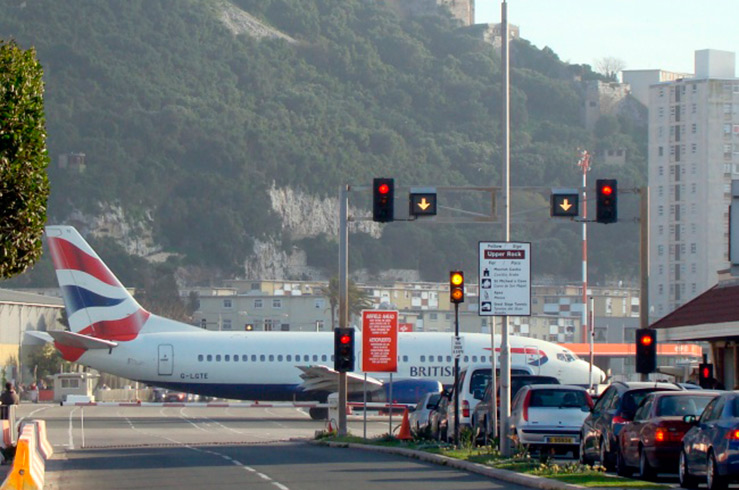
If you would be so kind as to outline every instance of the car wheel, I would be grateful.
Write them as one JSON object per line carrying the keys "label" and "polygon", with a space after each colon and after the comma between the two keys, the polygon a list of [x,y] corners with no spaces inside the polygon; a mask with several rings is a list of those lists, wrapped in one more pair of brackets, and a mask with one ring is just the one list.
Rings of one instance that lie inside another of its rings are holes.
{"label": "car wheel", "polygon": [[616,471],[619,476],[626,477],[630,477],[633,473],[632,469],[627,466],[620,448],[616,448]]}
{"label": "car wheel", "polygon": [[696,477],[690,475],[689,470],[687,464],[687,457],[684,450],[680,452],[679,461],[679,481],[682,488],[692,489],[698,487],[698,482]]}
{"label": "car wheel", "polygon": [[605,438],[601,437],[599,443],[599,456],[600,464],[605,467],[607,471],[612,471],[614,468],[614,466],[608,450],[607,450]]}
{"label": "car wheel", "polygon": [[579,448],[579,460],[580,464],[584,465],[588,465],[593,466],[593,460],[587,457],[585,451],[585,444],[584,446],[585,441],[584,437],[581,433]]}
{"label": "car wheel", "polygon": [[639,465],[640,477],[645,480],[653,480],[657,476],[654,468],[650,464],[647,458],[645,448],[641,448],[640,452]]}
{"label": "car wheel", "polygon": [[727,488],[727,479],[719,474],[716,460],[712,450],[709,454],[706,469],[706,481],[708,490],[723,490]]}

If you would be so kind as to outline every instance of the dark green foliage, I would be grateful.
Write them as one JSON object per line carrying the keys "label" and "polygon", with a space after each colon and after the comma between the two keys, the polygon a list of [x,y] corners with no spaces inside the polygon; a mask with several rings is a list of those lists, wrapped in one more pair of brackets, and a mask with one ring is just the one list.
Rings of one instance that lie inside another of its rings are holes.
{"label": "dark green foliage", "polygon": [[46,137],[42,75],[43,71],[33,49],[23,50],[14,42],[3,41],[0,34],[0,278],[9,278],[23,272],[41,256],[41,237],[46,218],[46,209],[49,187],[46,171],[48,159],[46,149]]}
{"label": "dark green foliage", "polygon": [[[0,0],[0,36],[13,36],[23,46],[35,46],[47,72],[47,109],[51,157],[68,152],[85,152],[87,171],[75,174],[50,166],[52,189],[49,212],[55,222],[63,220],[75,209],[96,214],[100,203],[120,203],[130,216],[153,210],[156,242],[184,256],[185,263],[214,266],[236,273],[255,239],[274,238],[291,243],[271,209],[268,188],[290,186],[314,195],[334,197],[340,184],[367,184],[376,176],[393,176],[399,185],[500,185],[500,65],[493,48],[480,40],[479,28],[461,29],[447,14],[430,11],[419,17],[398,15],[383,2],[356,0],[231,0],[236,5],[297,41],[234,35],[219,21],[219,2],[210,0],[100,1],[84,5],[48,0]],[[625,121],[599,138],[583,129],[580,117],[583,105],[581,87],[575,78],[598,79],[589,67],[564,64],[549,48],[539,49],[522,40],[512,43],[512,181],[519,186],[578,186],[577,148],[602,149],[620,145],[628,147],[627,168],[618,170],[631,181],[618,183],[622,187],[643,183],[646,146],[643,128]],[[443,280],[450,266],[475,268],[477,241],[503,238],[500,226],[452,227],[396,224],[388,225],[380,241],[361,235],[352,238],[351,268],[418,267],[427,280]],[[527,198],[517,202],[513,231],[516,241],[549,239],[560,260],[537,260],[534,272],[578,276],[579,268],[564,270],[563,264],[576,264],[580,245],[570,242],[572,223],[550,224],[545,199]],[[334,239],[315,238],[295,243],[307,246],[310,263],[332,270],[337,262]],[[622,232],[622,241],[605,244],[604,261],[616,247],[626,255],[635,251],[636,229]]]}

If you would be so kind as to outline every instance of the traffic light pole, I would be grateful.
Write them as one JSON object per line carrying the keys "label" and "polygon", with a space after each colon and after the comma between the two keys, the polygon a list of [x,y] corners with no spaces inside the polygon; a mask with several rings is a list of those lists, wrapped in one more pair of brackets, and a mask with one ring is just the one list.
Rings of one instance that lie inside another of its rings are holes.
{"label": "traffic light pole", "polygon": [[[640,193],[640,329],[647,329],[649,326],[649,295],[648,291],[649,285],[649,191],[647,186],[640,188],[639,195]],[[648,381],[649,374],[641,374],[641,381]]]}
{"label": "traffic light pole", "polygon": [[[460,396],[459,389],[459,356],[455,354],[454,363],[454,437],[454,444],[458,446],[460,433],[459,426],[459,400]],[[459,303],[454,302],[455,310],[455,339],[459,337]]]}
{"label": "traffic light pole", "polygon": [[[348,328],[348,216],[348,206],[349,186],[342,186],[340,190],[340,196],[339,203],[340,207],[339,252],[339,328]],[[339,372],[338,400],[338,412],[339,416],[338,425],[338,435],[343,436],[347,434],[347,374],[344,372]]]}

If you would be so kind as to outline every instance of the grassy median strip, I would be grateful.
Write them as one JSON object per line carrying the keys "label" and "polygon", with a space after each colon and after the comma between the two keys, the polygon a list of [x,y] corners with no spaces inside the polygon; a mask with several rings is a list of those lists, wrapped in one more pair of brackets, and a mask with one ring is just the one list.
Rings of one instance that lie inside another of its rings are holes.
{"label": "grassy median strip", "polygon": [[386,435],[367,440],[356,436],[337,437],[334,432],[320,435],[317,439],[334,442],[363,444],[402,448],[428,452],[466,461],[480,464],[494,468],[539,476],[586,487],[644,489],[668,489],[670,485],[631,479],[605,473],[603,467],[594,467],[571,463],[561,464],[551,458],[531,457],[525,449],[521,448],[511,457],[502,457],[496,448],[492,446],[474,447],[470,445],[459,447],[423,439],[416,439],[408,441],[401,441],[391,436]]}

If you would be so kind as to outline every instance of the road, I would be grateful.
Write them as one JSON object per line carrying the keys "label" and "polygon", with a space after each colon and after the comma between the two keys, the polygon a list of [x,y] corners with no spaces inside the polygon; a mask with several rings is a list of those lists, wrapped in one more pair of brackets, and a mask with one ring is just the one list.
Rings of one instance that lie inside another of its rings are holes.
{"label": "road", "polygon": [[[398,456],[343,448],[331,448],[311,445],[295,438],[310,438],[325,425],[312,420],[300,410],[283,408],[238,409],[232,408],[148,407],[62,407],[54,405],[20,405],[17,417],[46,419],[50,441],[58,454],[47,463],[47,489],[69,490],[206,488],[211,489],[243,488],[293,490],[323,490],[327,488],[351,486],[352,490],[373,489],[423,490],[442,488],[453,490],[504,489],[518,490],[524,488],[451,469]],[[371,417],[368,427],[368,435],[387,433],[387,418]],[[353,434],[362,434],[362,416],[352,416],[348,427]]]}

